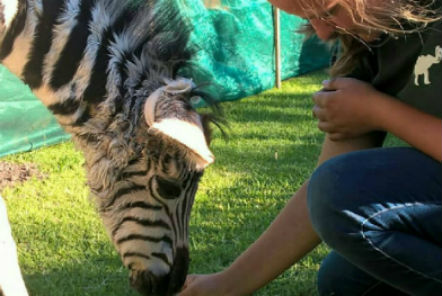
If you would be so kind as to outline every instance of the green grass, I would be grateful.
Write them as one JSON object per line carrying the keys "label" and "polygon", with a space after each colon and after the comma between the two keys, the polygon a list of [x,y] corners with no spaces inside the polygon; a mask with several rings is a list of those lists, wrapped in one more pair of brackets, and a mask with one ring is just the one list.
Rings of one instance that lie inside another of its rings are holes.
{"label": "green grass", "polygon": [[[215,131],[211,147],[216,157],[216,163],[208,168],[200,185],[192,215],[190,233],[191,273],[216,272],[226,267],[262,233],[293,194],[313,170],[323,137],[311,115],[311,94],[320,88],[319,83],[327,77],[322,71],[284,82],[282,90],[274,89],[240,101],[224,103],[223,107],[230,126],[228,130],[229,140],[223,139],[219,131]],[[27,153],[4,157],[2,161],[35,163],[46,176],[43,180],[35,178],[21,185],[6,189],[1,193],[6,200],[13,231],[18,245],[20,261],[26,282],[31,294],[37,296],[100,295],[137,295],[129,287],[127,274],[106,235],[89,197],[82,166],[83,160],[81,153],[73,149],[73,144],[69,142]],[[315,275],[327,250],[325,246],[320,246],[308,256],[288,270],[267,286],[255,295],[315,295]]]}

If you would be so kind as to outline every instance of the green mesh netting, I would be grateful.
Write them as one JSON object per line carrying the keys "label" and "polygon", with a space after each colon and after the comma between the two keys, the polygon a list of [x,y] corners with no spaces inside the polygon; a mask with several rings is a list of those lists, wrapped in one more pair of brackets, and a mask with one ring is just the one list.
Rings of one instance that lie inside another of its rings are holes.
{"label": "green mesh netting", "polygon": [[55,119],[52,115],[21,81],[3,67],[0,67],[0,156],[18,152],[29,151],[35,148],[60,142],[64,140],[69,139],[69,135],[66,134],[57,123]]}
{"label": "green mesh netting", "polygon": [[[210,81],[213,85],[211,92],[219,101],[233,100],[254,94],[274,86],[275,82],[275,58],[273,20],[272,6],[265,0],[250,1],[246,0],[183,0],[178,2],[184,16],[192,20],[194,28],[191,41],[201,49],[197,54],[195,62],[210,73],[208,78],[205,72],[203,77],[197,77],[198,73],[189,73],[198,82]],[[330,57],[327,48],[315,38],[305,41],[303,35],[295,32],[306,20],[281,12],[280,20],[281,24],[281,75],[283,79],[296,76],[329,65]]]}
{"label": "green mesh netting", "polygon": [[[200,48],[194,62],[204,70],[196,72],[186,69],[182,74],[193,78],[196,83],[210,83],[207,88],[214,98],[220,101],[234,100],[257,93],[274,86],[275,80],[275,65],[273,35],[273,17],[271,5],[264,0],[166,0],[167,5],[177,5],[185,18],[189,18],[194,28],[191,41]],[[0,65],[0,157],[12,153],[26,151],[65,140],[69,138],[58,125],[53,117],[38,100],[33,97],[28,88]],[[281,12],[281,62],[282,66],[281,77],[285,79],[327,66],[329,62],[329,54],[326,48],[315,39],[304,41],[304,36],[295,32],[305,21]]]}

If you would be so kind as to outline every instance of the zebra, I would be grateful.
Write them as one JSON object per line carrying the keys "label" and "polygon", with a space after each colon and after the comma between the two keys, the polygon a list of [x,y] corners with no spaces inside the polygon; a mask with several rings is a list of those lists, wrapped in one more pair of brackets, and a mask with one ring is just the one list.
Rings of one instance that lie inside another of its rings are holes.
{"label": "zebra", "polygon": [[54,115],[63,128],[70,133],[75,144],[84,154],[87,182],[106,230],[123,263],[129,270],[130,285],[143,295],[174,295],[183,285],[189,266],[188,235],[189,217],[199,182],[205,168],[215,160],[209,147],[211,122],[216,124],[216,107],[208,114],[198,114],[191,103],[195,98],[210,101],[205,93],[189,79],[180,75],[180,70],[187,65],[196,52],[189,44],[191,28],[170,1],[140,0],[0,0],[0,62],[27,84],[33,92]]}

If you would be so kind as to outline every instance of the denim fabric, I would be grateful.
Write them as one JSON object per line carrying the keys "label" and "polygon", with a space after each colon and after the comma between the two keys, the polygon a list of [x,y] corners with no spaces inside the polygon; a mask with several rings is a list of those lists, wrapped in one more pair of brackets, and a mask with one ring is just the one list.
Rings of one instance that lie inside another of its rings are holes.
{"label": "denim fabric", "polygon": [[[379,148],[349,153],[331,159],[319,167],[313,174],[308,186],[308,204],[310,216],[314,227],[321,239],[335,251],[324,262],[319,274],[319,291],[321,295],[401,295],[400,290],[403,294],[433,296],[442,295],[442,164],[412,148]],[[370,294],[374,288],[378,292]]]}
{"label": "denim fabric", "polygon": [[405,296],[407,294],[373,277],[350,263],[344,258],[334,251],[332,251],[324,260],[318,273],[318,289],[320,295],[347,295],[380,296]]}

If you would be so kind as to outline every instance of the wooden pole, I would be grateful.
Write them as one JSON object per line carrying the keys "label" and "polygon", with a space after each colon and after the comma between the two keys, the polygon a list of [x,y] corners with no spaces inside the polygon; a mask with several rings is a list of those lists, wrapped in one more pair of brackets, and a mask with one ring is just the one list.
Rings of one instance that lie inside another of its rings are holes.
{"label": "wooden pole", "polygon": [[281,88],[281,50],[280,45],[281,47],[280,40],[280,14],[279,9],[273,6],[274,31],[274,37],[275,59],[275,84],[277,88]]}

